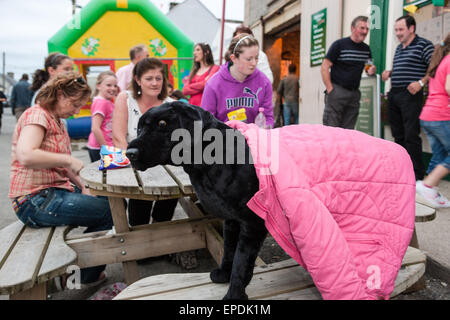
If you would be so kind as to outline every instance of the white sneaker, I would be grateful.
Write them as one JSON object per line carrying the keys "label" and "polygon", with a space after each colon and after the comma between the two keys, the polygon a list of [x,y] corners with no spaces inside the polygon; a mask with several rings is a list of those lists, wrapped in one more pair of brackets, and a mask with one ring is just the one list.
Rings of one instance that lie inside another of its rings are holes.
{"label": "white sneaker", "polygon": [[114,225],[111,230],[110,230],[104,235],[115,235],[116,233]]}
{"label": "white sneaker", "polygon": [[450,207],[450,201],[445,197],[438,192],[437,188],[430,188],[425,186],[422,181],[416,181],[416,201],[423,204],[431,206],[435,208],[446,208]]}

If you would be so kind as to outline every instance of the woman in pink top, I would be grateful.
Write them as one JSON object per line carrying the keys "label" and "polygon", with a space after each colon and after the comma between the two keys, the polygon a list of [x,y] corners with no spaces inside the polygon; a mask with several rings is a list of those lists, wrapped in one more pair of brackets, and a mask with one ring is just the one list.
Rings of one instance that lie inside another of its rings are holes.
{"label": "woman in pink top", "polygon": [[96,85],[96,90],[94,94],[94,99],[91,107],[92,121],[91,132],[89,136],[88,145],[89,155],[92,162],[100,160],[100,150],[102,145],[113,146],[112,135],[112,118],[114,109],[114,105],[112,101],[115,97],[117,85],[117,79],[115,74],[111,71],[107,71],[99,74]]}
{"label": "woman in pink top", "polygon": [[450,79],[450,32],[444,41],[437,46],[433,55],[428,72],[430,77],[429,88],[429,95],[420,117],[421,125],[426,134],[432,149],[433,155],[428,170],[428,176],[422,181],[418,181],[416,185],[417,199],[431,205],[436,208],[446,207],[450,207],[450,201],[438,192],[438,187],[440,180],[448,175],[450,171]]}
{"label": "woman in pink top", "polygon": [[197,43],[194,48],[194,65],[188,80],[184,83],[183,92],[184,95],[190,96],[189,103],[197,106],[201,106],[201,102],[204,89],[207,81],[219,70],[219,66],[214,65],[214,60],[210,46],[206,43]]}

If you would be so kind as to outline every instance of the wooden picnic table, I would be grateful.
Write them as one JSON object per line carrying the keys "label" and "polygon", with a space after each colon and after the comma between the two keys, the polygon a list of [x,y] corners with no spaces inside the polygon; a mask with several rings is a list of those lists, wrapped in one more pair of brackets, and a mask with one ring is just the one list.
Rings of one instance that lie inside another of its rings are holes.
{"label": "wooden picnic table", "polygon": [[[84,184],[89,188],[92,195],[108,197],[115,229],[115,233],[102,232],[82,235],[68,240],[67,244],[77,252],[78,258],[78,266],[82,268],[98,265],[123,262],[125,281],[130,284],[140,279],[136,260],[145,258],[198,249],[207,248],[215,260],[220,263],[223,253],[223,238],[209,223],[218,219],[211,216],[206,216],[194,205],[195,193],[188,176],[181,167],[167,166],[157,166],[143,172],[128,168],[99,171],[99,161],[90,164],[81,170],[80,176]],[[189,218],[185,219],[133,227],[129,226],[123,199],[156,200],[178,199]]]}

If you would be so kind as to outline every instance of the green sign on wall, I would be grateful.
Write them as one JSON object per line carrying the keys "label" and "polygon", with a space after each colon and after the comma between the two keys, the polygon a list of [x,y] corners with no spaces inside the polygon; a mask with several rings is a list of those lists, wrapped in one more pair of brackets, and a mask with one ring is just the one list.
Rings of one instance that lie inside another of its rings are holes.
{"label": "green sign on wall", "polygon": [[311,67],[321,65],[326,55],[326,38],[327,16],[327,10],[326,8],[312,15],[311,36],[311,44],[310,63]]}

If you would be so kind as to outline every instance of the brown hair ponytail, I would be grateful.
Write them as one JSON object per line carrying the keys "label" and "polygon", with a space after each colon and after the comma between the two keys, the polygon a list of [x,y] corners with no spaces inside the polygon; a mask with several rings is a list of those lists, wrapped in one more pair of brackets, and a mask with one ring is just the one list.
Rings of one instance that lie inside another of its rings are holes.
{"label": "brown hair ponytail", "polygon": [[62,64],[64,60],[68,59],[70,60],[71,58],[63,54],[58,52],[54,52],[49,55],[45,60],[44,65],[44,69],[37,69],[33,75],[33,81],[30,87],[31,91],[37,91],[49,80],[50,76],[48,72],[49,67],[55,69]]}
{"label": "brown hair ponytail", "polygon": [[436,45],[435,50],[432,56],[427,74],[432,78],[436,77],[436,72],[442,60],[449,54],[450,50],[450,33],[448,33],[444,41],[443,40],[440,44]]}

